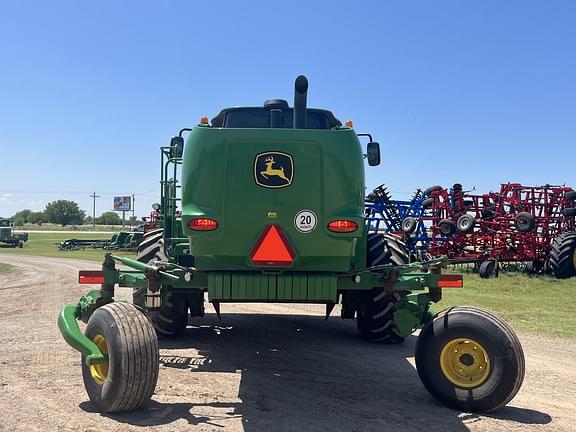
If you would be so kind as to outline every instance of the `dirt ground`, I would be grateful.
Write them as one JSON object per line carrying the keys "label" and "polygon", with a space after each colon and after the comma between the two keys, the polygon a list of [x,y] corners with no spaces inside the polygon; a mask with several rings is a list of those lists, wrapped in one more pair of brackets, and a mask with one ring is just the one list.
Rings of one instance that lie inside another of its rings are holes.
{"label": "dirt ground", "polygon": [[[369,345],[358,338],[354,322],[340,320],[337,315],[324,323],[322,307],[299,305],[222,305],[223,320],[219,321],[213,313],[191,323],[182,339],[161,343],[161,366],[159,382],[152,400],[145,409],[130,414],[102,415],[96,412],[87,397],[82,383],[79,354],[67,345],[59,334],[56,323],[58,311],[64,304],[76,302],[88,287],[77,285],[77,269],[98,269],[98,263],[51,258],[19,257],[3,255],[1,261],[17,266],[19,271],[0,275],[0,431],[139,431],[144,430],[177,431],[380,431],[574,431],[576,406],[576,342],[521,334],[527,360],[527,373],[523,388],[508,407],[492,415],[477,415],[458,412],[445,408],[428,395],[420,383],[414,367],[413,353],[415,338],[411,336],[403,346]],[[126,299],[130,292],[123,288],[118,294]]]}

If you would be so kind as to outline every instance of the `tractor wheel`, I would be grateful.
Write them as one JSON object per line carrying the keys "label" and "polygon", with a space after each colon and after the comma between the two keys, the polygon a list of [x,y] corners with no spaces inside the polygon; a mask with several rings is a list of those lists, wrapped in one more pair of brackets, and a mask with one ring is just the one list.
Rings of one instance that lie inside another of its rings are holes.
{"label": "tractor wheel", "polygon": [[442,312],[422,330],[416,342],[415,355],[416,366],[422,383],[431,395],[451,408],[467,412],[491,412],[504,406],[517,394],[523,382],[525,370],[525,359],[519,340],[509,325],[495,314],[473,307],[453,307]]}
{"label": "tractor wheel", "polygon": [[535,216],[527,212],[520,212],[515,216],[514,223],[515,227],[521,232],[527,232],[531,231],[534,227],[536,221]]}
{"label": "tractor wheel", "polygon": [[493,260],[487,260],[483,262],[482,262],[479,267],[479,274],[480,278],[486,278],[484,279],[494,276],[498,277],[499,270],[499,266],[497,262]]}
{"label": "tractor wheel", "polygon": [[410,263],[410,253],[406,244],[398,237],[394,235],[388,234],[384,234],[383,236],[386,242],[386,244],[391,253],[390,260],[391,265],[398,266],[404,265]]}
{"label": "tractor wheel", "polygon": [[473,229],[475,225],[475,220],[474,216],[467,214],[462,214],[458,219],[456,224],[457,226],[458,231],[459,231],[463,233],[468,233],[473,230]]}
{"label": "tractor wheel", "polygon": [[552,272],[556,278],[561,279],[570,277],[576,275],[576,231],[566,232],[558,235],[553,240],[549,259]]}
{"label": "tractor wheel", "polygon": [[572,200],[572,201],[576,200],[576,191],[567,191],[569,192],[565,192],[564,197],[567,200]]}
{"label": "tractor wheel", "polygon": [[438,222],[438,227],[442,235],[446,237],[450,237],[454,235],[456,232],[456,225],[452,220],[448,219],[443,219]]}
{"label": "tractor wheel", "polygon": [[163,302],[159,311],[149,311],[148,313],[159,337],[164,338],[171,338],[180,336],[186,328],[188,321],[188,304],[186,296],[169,294]]}
{"label": "tractor wheel", "polygon": [[180,336],[184,331],[188,322],[188,303],[186,297],[169,294],[163,302],[159,310],[148,310],[146,307],[146,287],[140,287],[133,290],[133,304],[143,310],[149,318],[155,329],[159,337],[164,338],[170,338]]}
{"label": "tractor wheel", "polygon": [[422,207],[425,209],[431,208],[432,207],[434,202],[434,198],[428,198],[423,201],[422,202]]}
{"label": "tractor wheel", "polygon": [[445,189],[441,186],[439,185],[435,185],[427,188],[424,192],[424,196],[429,196],[434,192],[439,191]]}
{"label": "tractor wheel", "polygon": [[160,249],[160,241],[163,237],[163,229],[159,228],[146,233],[143,238],[137,249],[137,260],[141,262],[148,263],[153,259]]}
{"label": "tractor wheel", "polygon": [[23,248],[24,244],[24,241],[20,240],[17,245],[19,249],[20,248]]}
{"label": "tractor wheel", "polygon": [[572,207],[568,208],[564,208],[563,210],[563,214],[564,216],[571,217],[576,216],[576,208]]}
{"label": "tractor wheel", "polygon": [[403,232],[407,234],[411,234],[416,230],[418,222],[417,221],[414,217],[406,217],[402,222],[402,223],[401,227]]}
{"label": "tractor wheel", "polygon": [[145,404],[151,397],[156,386],[159,368],[159,355],[158,340],[152,326],[144,314],[132,305],[125,303],[112,303],[97,309],[91,317],[86,328],[86,336],[96,344],[103,353],[108,354],[108,362],[87,366],[85,356],[82,356],[82,372],[84,384],[89,398],[97,407],[100,412],[123,412],[135,410]]}
{"label": "tractor wheel", "polygon": [[[397,293],[387,294],[382,287],[374,287],[365,297],[363,302],[357,308],[357,327],[362,337],[371,342],[400,343],[404,341],[404,337],[400,336],[394,320],[395,306],[401,296]],[[368,237],[368,266],[383,265],[402,265],[409,263],[409,255],[403,243],[393,235],[371,234]]]}
{"label": "tractor wheel", "polygon": [[160,261],[168,261],[168,257],[165,252],[164,245],[164,240],[162,237],[158,242],[158,250],[155,255],[153,259]]}
{"label": "tractor wheel", "polygon": [[368,266],[393,265],[397,266],[404,265],[410,262],[410,257],[405,243],[399,237],[389,234],[385,234],[373,233],[368,235],[367,243],[368,251]]}

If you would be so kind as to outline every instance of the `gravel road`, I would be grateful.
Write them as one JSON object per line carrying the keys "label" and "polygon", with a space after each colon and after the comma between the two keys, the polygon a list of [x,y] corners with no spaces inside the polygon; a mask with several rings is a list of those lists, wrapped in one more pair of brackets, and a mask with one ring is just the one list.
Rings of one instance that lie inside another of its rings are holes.
{"label": "gravel road", "polygon": [[[213,313],[191,322],[183,338],[173,341],[161,341],[161,365],[159,382],[151,404],[138,412],[116,415],[100,415],[88,400],[82,383],[79,354],[67,346],[57,330],[56,320],[59,309],[66,304],[75,302],[88,288],[77,284],[77,269],[98,269],[98,263],[64,259],[2,255],[0,261],[16,266],[18,271],[0,274],[0,430],[7,431],[187,431],[538,431],[576,431],[576,342],[520,334],[527,358],[527,372],[524,386],[508,407],[491,415],[466,414],[445,408],[428,395],[418,379],[413,360],[414,336],[401,346],[383,346],[364,343],[357,335],[354,323],[334,317],[324,323],[322,307],[284,304],[243,304],[222,306],[223,318],[220,322]],[[127,298],[131,291],[120,288],[118,297]]]}

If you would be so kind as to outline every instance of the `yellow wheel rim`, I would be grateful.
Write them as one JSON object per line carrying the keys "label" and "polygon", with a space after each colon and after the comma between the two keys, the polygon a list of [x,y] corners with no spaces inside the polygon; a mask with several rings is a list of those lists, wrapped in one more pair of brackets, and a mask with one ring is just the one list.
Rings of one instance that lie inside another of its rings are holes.
{"label": "yellow wheel rim", "polygon": [[573,252],[573,267],[576,271],[576,247]]}
{"label": "yellow wheel rim", "polygon": [[[90,373],[93,380],[99,385],[103,385],[107,378],[109,369],[109,362],[105,361],[107,362],[90,365]],[[102,353],[107,354],[108,350],[106,340],[102,335],[96,335],[92,340]]]}
{"label": "yellow wheel rim", "polygon": [[467,388],[474,388],[480,386],[488,377],[491,369],[490,362],[486,349],[475,340],[467,338],[457,338],[449,341],[443,348],[440,354],[440,364],[442,372],[447,379],[458,387]]}

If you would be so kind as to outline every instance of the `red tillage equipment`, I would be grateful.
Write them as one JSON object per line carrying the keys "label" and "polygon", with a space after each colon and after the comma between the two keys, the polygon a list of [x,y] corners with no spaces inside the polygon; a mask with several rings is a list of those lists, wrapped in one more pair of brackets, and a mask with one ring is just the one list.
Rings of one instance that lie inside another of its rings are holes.
{"label": "red tillage equipment", "polygon": [[569,187],[548,185],[536,186],[527,186],[516,183],[501,184],[500,191],[481,195],[474,195],[462,190],[461,185],[457,184],[449,191],[440,187],[431,187],[427,191],[430,198],[424,203],[428,208],[426,218],[431,221],[432,241],[430,245],[430,252],[433,256],[446,255],[454,262],[479,262],[481,276],[488,276],[496,270],[498,262],[527,262],[529,272],[541,272],[549,262],[552,270],[559,277],[571,274],[568,261],[563,255],[563,249],[571,249],[570,245],[561,244],[554,250],[554,242],[561,234],[575,231],[576,227],[575,219],[576,213],[574,202],[576,198],[576,191]]}

